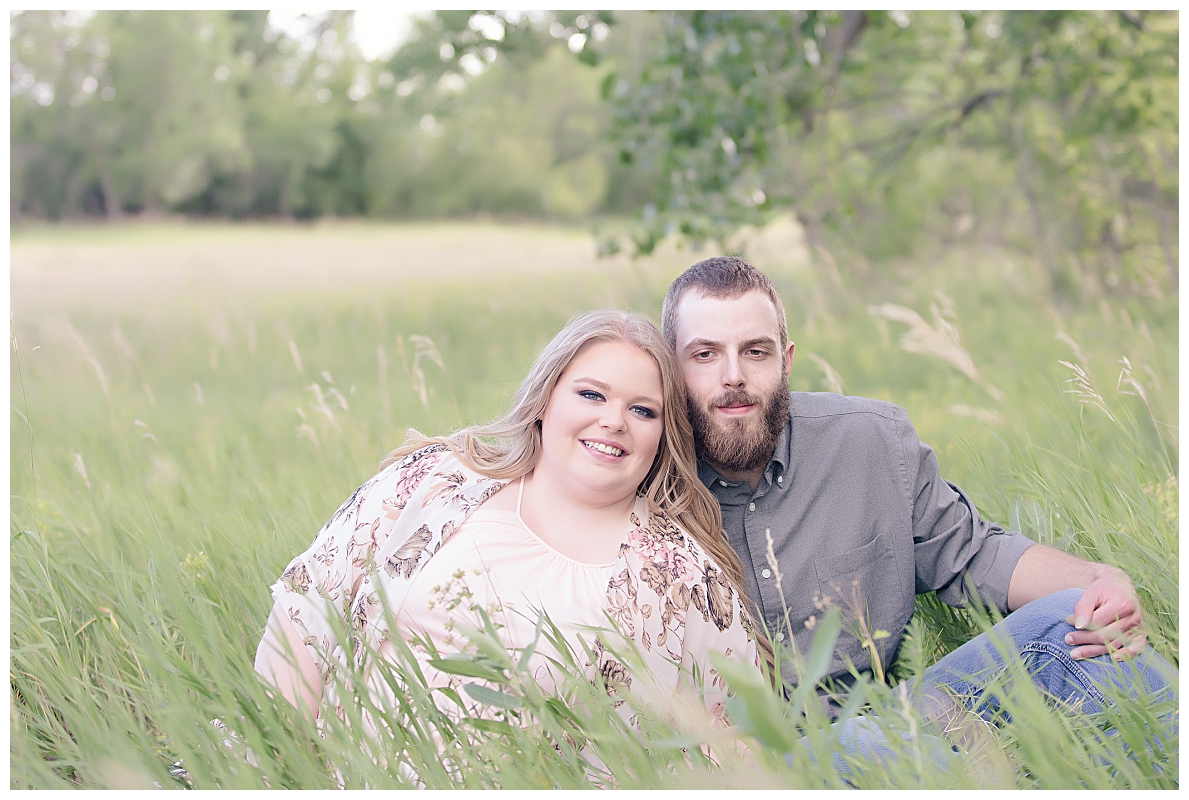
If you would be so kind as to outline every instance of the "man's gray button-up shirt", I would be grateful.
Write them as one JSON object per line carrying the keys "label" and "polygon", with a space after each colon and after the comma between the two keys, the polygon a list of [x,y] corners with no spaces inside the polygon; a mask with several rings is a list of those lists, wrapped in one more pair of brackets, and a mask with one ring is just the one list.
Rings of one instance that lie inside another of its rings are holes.
{"label": "man's gray button-up shirt", "polygon": [[725,532],[742,565],[746,592],[776,642],[790,633],[799,652],[808,655],[817,621],[831,604],[841,607],[844,625],[827,676],[845,680],[847,659],[859,670],[871,669],[870,657],[854,633],[860,616],[870,632],[885,631],[890,635],[876,642],[885,669],[895,656],[918,593],[936,590],[942,602],[961,606],[975,599],[966,591],[968,581],[985,604],[1007,611],[1007,588],[1017,560],[1032,542],[1021,534],[981,520],[972,502],[954,485],[942,480],[933,450],[920,441],[904,409],[887,402],[829,393],[791,393],[789,422],[777,441],[775,451],[754,493],[746,483],[728,481],[702,462],[698,474],[721,505]]}

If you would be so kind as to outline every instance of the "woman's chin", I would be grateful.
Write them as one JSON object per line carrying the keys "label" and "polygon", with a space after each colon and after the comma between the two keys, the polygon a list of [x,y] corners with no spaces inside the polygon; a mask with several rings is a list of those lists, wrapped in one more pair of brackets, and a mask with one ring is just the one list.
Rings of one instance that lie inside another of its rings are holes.
{"label": "woman's chin", "polygon": [[624,480],[622,475],[614,476],[614,480],[607,480],[608,475],[595,475],[583,476],[586,480],[580,480],[575,495],[586,498],[592,505],[604,506],[626,501],[635,496],[636,488],[643,476],[633,481],[629,480]]}

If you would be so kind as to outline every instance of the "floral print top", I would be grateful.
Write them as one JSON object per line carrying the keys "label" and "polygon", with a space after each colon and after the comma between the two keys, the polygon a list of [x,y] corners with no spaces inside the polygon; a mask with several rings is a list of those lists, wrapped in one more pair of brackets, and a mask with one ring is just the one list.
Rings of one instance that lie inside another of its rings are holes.
{"label": "floral print top", "polygon": [[[334,695],[335,672],[348,666],[346,652],[377,652],[389,635],[384,608],[400,610],[412,580],[471,513],[505,485],[465,467],[445,445],[434,445],[416,451],[379,472],[360,487],[325,524],[309,548],[291,561],[271,590],[275,601],[304,641],[324,681],[324,702],[341,717],[341,700]],[[638,502],[606,589],[605,610],[624,636],[635,645],[652,675],[633,677],[596,637],[589,677],[600,676],[610,695],[625,689],[644,698],[662,699],[677,690],[694,688],[693,675],[702,675],[700,686],[708,712],[723,725],[726,687],[709,660],[714,651],[759,668],[760,661],[752,626],[737,590],[693,538],[660,511]],[[335,631],[347,631],[361,646],[345,648]],[[646,519],[638,512],[647,507]]]}

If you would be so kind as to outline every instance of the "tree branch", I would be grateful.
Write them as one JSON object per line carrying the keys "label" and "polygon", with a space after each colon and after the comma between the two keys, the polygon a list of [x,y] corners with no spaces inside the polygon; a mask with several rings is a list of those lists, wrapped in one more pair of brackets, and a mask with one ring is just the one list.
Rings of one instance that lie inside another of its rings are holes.
{"label": "tree branch", "polygon": [[999,96],[1006,94],[1006,90],[986,90],[973,97],[964,104],[961,108],[959,119],[955,121],[954,126],[959,124],[975,110],[980,106]]}
{"label": "tree branch", "polygon": [[858,41],[860,35],[868,23],[867,13],[863,11],[841,11],[842,23],[836,28],[832,28],[828,35],[831,54],[831,69],[833,74],[837,74],[846,55]]}
{"label": "tree branch", "polygon": [[1126,21],[1142,32],[1146,32],[1146,27],[1141,17],[1136,12],[1132,11],[1121,10],[1117,13]]}

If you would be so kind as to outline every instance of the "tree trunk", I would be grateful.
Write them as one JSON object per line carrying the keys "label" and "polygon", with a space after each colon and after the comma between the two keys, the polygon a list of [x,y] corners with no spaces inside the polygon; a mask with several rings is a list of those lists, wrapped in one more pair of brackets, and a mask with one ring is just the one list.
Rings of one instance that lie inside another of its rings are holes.
{"label": "tree trunk", "polygon": [[1172,231],[1176,229],[1177,219],[1169,220],[1170,213],[1167,207],[1162,203],[1158,197],[1154,203],[1158,225],[1161,250],[1167,265],[1169,278],[1173,292],[1177,292],[1179,287],[1179,273],[1178,258],[1173,252]]}
{"label": "tree trunk", "polygon": [[830,27],[825,38],[827,46],[831,54],[831,68],[832,76],[837,76],[847,52],[856,44],[861,33],[869,22],[865,11],[841,11],[842,20],[839,25]]}
{"label": "tree trunk", "polygon": [[87,149],[94,164],[104,204],[105,213],[109,222],[119,221],[123,216],[122,208],[114,179],[111,173],[107,157],[97,137],[98,121],[92,116],[88,121]]}
{"label": "tree trunk", "polygon": [[105,158],[97,155],[96,160],[96,170],[104,202],[105,210],[108,221],[115,222],[123,219],[123,213],[115,183]]}

